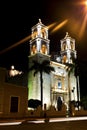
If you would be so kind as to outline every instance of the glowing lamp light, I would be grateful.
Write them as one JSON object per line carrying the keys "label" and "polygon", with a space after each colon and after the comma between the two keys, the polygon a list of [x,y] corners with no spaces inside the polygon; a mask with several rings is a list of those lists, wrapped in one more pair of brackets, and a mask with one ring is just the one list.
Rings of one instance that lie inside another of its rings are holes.
{"label": "glowing lamp light", "polygon": [[85,5],[87,6],[87,1],[85,1]]}
{"label": "glowing lamp light", "polygon": [[87,0],[85,2],[85,10],[87,14]]}
{"label": "glowing lamp light", "polygon": [[22,71],[19,71],[15,69],[13,65],[11,67],[11,71],[10,69],[9,74],[10,77],[14,77],[14,76],[22,74]]}

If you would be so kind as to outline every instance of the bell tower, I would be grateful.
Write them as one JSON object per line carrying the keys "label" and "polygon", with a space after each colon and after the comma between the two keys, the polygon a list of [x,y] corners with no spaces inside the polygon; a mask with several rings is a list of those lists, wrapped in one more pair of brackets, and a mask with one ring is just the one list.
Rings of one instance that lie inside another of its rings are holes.
{"label": "bell tower", "polygon": [[[50,61],[49,49],[49,45],[50,41],[48,38],[48,27],[43,24],[42,23],[40,18],[39,21],[36,25],[31,28],[31,39],[29,43],[30,47],[29,63],[29,67],[30,69],[33,64],[33,60],[34,62],[35,60],[39,63],[41,63],[45,60],[49,60]],[[40,73],[38,73],[34,76],[33,70],[29,72],[28,81],[28,100],[32,99],[36,99],[40,100],[41,98],[41,90],[40,81],[41,83],[40,78]],[[44,78],[43,83],[43,104],[48,104],[49,106],[50,100],[50,76],[47,74],[43,72],[43,80]]]}
{"label": "bell tower", "polygon": [[61,53],[60,51],[61,55],[62,63],[73,63],[73,58],[76,59],[77,55],[76,56],[75,43],[75,39],[71,38],[68,33],[69,32],[66,32],[66,36],[64,37],[65,38],[60,41],[61,43]]}
{"label": "bell tower", "polygon": [[44,25],[42,23],[40,18],[38,24],[34,25],[36,26],[33,26],[31,30],[32,32],[30,43],[30,55],[34,55],[38,53],[44,54],[47,55],[49,54],[49,45],[48,32],[48,28]]}

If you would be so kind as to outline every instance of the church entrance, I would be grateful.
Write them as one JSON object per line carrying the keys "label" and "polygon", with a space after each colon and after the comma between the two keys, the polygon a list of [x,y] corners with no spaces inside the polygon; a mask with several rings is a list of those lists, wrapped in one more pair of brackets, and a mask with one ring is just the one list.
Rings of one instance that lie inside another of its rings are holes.
{"label": "church entrance", "polygon": [[60,111],[62,110],[62,99],[60,95],[57,100],[57,110]]}
{"label": "church entrance", "polygon": [[53,93],[52,100],[52,105],[56,107],[54,108],[59,111],[62,109],[62,105],[64,101],[64,99],[63,94],[55,93]]}

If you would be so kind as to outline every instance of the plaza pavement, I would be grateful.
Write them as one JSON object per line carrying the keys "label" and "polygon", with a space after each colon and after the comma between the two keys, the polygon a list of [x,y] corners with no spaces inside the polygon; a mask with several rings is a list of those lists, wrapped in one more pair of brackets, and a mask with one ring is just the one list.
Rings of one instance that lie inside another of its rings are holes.
{"label": "plaza pavement", "polygon": [[[0,125],[0,130],[87,130],[87,117],[75,117],[69,118],[70,117],[66,118],[55,118],[51,119],[50,117],[49,122],[45,122],[44,119],[39,119],[30,121],[30,120],[28,121],[27,119],[27,122],[23,122],[23,120],[15,120],[15,122],[13,121],[1,122]],[[6,124],[2,125],[4,124],[2,123],[7,123],[7,125]],[[15,123],[13,124],[8,124],[9,123]],[[24,123],[21,123],[22,122]]]}

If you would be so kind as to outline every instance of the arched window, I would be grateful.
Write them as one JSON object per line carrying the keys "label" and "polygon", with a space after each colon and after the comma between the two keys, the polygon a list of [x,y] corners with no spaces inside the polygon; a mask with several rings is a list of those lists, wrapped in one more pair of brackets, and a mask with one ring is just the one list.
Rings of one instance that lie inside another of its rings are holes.
{"label": "arched window", "polygon": [[64,41],[63,45],[63,49],[65,52],[66,48],[66,43]]}
{"label": "arched window", "polygon": [[47,48],[45,44],[42,44],[41,49],[41,53],[46,54],[47,54]]}
{"label": "arched window", "polygon": [[34,45],[32,45],[31,51],[31,55],[35,54],[37,51],[35,43]]}
{"label": "arched window", "polygon": [[74,50],[74,47],[72,41],[71,44],[71,49]]}
{"label": "arched window", "polygon": [[67,57],[68,56],[64,55],[62,61],[64,63],[66,63]]}

